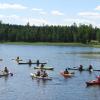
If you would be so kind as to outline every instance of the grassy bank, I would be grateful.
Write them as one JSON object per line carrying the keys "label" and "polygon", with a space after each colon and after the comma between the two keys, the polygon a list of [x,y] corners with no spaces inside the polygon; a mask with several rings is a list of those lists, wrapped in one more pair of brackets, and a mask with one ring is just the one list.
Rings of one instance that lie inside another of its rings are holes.
{"label": "grassy bank", "polygon": [[23,45],[60,45],[64,46],[62,45],[67,46],[67,45],[70,46],[87,46],[85,44],[79,43],[60,43],[52,42],[54,43],[50,42],[1,42],[0,44],[10,44]]}
{"label": "grassy bank", "polygon": [[95,44],[97,45],[93,44],[89,44],[88,46],[93,47],[100,48],[100,44]]}
{"label": "grassy bank", "polygon": [[89,44],[75,43],[60,43],[52,42],[54,43],[50,42],[4,42],[0,43],[1,44],[8,44],[21,45],[45,45],[58,46],[83,46],[96,47],[100,48],[100,45],[99,44],[93,45],[95,44]]}

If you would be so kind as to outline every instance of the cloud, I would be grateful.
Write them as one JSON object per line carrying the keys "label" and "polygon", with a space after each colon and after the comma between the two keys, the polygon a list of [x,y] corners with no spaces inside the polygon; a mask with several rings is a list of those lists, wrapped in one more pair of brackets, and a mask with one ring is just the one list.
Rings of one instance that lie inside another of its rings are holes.
{"label": "cloud", "polygon": [[90,18],[97,19],[95,18],[100,18],[100,13],[94,12],[81,12],[77,14],[80,16]]}
{"label": "cloud", "polygon": [[48,20],[41,18],[26,17],[19,16],[15,15],[0,15],[0,19],[1,19],[3,23],[15,24],[22,25],[26,25],[28,21],[30,25],[38,25],[36,26],[45,25],[72,25],[74,22],[77,23],[78,26],[81,22],[81,24],[87,24],[85,25],[93,24],[91,25],[96,26],[100,27],[100,24],[99,23],[92,20],[88,20],[79,18],[74,19],[76,18],[67,18],[63,20],[60,20],[60,23],[59,21],[57,22],[52,20]]}
{"label": "cloud", "polygon": [[39,12],[41,15],[46,15],[47,13],[43,11]]}
{"label": "cloud", "polygon": [[41,19],[34,18],[30,17],[23,17],[15,15],[6,15],[8,16],[4,15],[0,15],[0,19],[5,23],[15,24],[26,25],[27,21],[28,23],[29,21],[30,25],[41,25],[45,24],[45,25],[49,23],[45,20],[41,18]]}
{"label": "cloud", "polygon": [[43,9],[39,8],[32,8],[32,11],[43,11]]}
{"label": "cloud", "polygon": [[5,19],[19,19],[19,16],[15,15],[10,15],[4,16],[6,15],[0,15],[0,18]]}
{"label": "cloud", "polygon": [[4,15],[0,15],[0,18],[4,18],[5,16]]}
{"label": "cloud", "polygon": [[63,13],[57,10],[55,10],[51,12],[51,14],[56,16],[60,16],[65,15]]}
{"label": "cloud", "polygon": [[44,11],[42,10],[44,9],[38,8],[32,8],[32,11],[39,14],[44,15],[48,14]]}
{"label": "cloud", "polygon": [[19,4],[12,4],[4,3],[0,3],[0,9],[11,9],[22,10],[28,8],[24,6]]}
{"label": "cloud", "polygon": [[93,10],[99,10],[100,12],[100,6],[98,6]]}
{"label": "cloud", "polygon": [[78,15],[83,16],[100,16],[100,13],[94,12],[81,12],[79,13],[78,14]]}

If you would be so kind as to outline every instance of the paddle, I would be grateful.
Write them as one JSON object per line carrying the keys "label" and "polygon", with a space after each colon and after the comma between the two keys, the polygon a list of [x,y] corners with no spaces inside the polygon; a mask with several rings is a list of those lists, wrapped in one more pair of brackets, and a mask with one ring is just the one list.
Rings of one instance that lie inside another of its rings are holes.
{"label": "paddle", "polygon": [[74,67],[72,68],[76,68],[78,67]]}
{"label": "paddle", "polygon": [[72,68],[68,68],[68,70],[79,70],[78,67],[74,67]]}
{"label": "paddle", "polygon": [[12,76],[13,76],[13,73],[10,72],[9,74]]}

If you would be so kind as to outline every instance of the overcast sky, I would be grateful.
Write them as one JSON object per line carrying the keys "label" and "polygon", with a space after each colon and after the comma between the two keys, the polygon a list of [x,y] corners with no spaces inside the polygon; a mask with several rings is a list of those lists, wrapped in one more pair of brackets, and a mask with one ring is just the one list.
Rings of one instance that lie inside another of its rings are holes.
{"label": "overcast sky", "polygon": [[93,24],[91,25],[100,27],[100,0],[0,0],[0,21],[1,19],[3,23],[16,24],[26,25],[27,21],[28,23],[29,21],[30,25],[64,25],[70,25],[74,23],[74,22],[78,24],[80,23],[85,24]]}

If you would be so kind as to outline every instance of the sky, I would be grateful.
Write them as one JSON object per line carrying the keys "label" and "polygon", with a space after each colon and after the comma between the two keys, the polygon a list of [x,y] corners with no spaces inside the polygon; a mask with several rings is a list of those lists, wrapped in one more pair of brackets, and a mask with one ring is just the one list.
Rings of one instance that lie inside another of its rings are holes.
{"label": "sky", "polygon": [[94,26],[100,27],[100,0],[0,0],[0,20],[4,23],[15,24],[22,25],[26,25],[29,21],[30,25],[72,25],[74,23],[78,24],[77,25],[81,24],[85,24],[87,25],[92,24]]}

